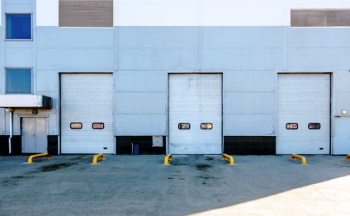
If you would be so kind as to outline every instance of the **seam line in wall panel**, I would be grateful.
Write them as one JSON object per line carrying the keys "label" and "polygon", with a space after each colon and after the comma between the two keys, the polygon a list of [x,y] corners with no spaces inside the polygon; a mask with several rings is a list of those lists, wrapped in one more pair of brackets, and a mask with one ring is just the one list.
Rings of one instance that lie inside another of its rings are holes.
{"label": "seam line in wall panel", "polygon": [[37,24],[36,15],[36,1],[33,1],[32,8],[32,39],[33,45],[32,43],[33,49],[33,58],[32,63],[33,67],[33,71],[32,71],[34,79],[33,80],[33,94],[36,94],[37,90],[37,78],[36,80],[37,74],[37,40],[36,36],[37,31],[36,22]]}
{"label": "seam line in wall panel", "polygon": [[[2,77],[0,77],[4,80],[0,84],[2,86],[0,92],[1,94],[2,90],[5,95],[6,88],[5,81],[6,83],[5,72],[6,74],[5,67],[5,30],[4,26],[5,20],[5,5],[4,1],[0,1],[1,11],[1,19],[0,34],[0,38],[2,50],[1,49],[2,56],[0,64],[0,70],[2,73]],[[3,134],[6,134],[6,111],[4,108],[2,113],[3,117]]]}

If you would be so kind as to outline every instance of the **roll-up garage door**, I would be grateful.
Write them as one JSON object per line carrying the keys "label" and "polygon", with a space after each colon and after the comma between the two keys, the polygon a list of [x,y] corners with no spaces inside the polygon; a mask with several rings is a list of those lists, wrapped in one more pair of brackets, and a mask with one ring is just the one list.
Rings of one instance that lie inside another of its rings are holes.
{"label": "roll-up garage door", "polygon": [[278,74],[278,122],[277,145],[277,154],[289,154],[293,153],[300,154],[330,154],[330,74]]}
{"label": "roll-up garage door", "polygon": [[112,74],[61,74],[61,153],[115,153],[115,147],[113,133],[113,78]]}
{"label": "roll-up garage door", "polygon": [[222,78],[221,74],[171,74],[169,77],[169,153],[174,154],[222,154]]}

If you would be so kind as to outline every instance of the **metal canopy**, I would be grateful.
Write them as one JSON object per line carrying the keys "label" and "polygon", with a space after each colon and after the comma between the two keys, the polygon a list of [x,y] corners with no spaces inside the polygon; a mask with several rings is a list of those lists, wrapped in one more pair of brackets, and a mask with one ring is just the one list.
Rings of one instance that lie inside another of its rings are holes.
{"label": "metal canopy", "polygon": [[24,95],[20,94],[22,95],[0,95],[0,107],[5,108],[48,108],[48,109],[52,108],[52,106],[51,97],[46,96],[42,95]]}

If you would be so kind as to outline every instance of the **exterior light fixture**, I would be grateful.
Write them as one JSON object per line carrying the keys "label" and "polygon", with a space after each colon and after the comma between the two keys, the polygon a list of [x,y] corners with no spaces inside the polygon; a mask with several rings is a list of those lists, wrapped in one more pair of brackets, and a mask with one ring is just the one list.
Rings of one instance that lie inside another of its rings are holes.
{"label": "exterior light fixture", "polygon": [[347,114],[347,110],[343,109],[342,108],[341,112],[344,116],[345,115]]}
{"label": "exterior light fixture", "polygon": [[34,115],[38,114],[38,109],[32,109],[32,114],[36,114]]}

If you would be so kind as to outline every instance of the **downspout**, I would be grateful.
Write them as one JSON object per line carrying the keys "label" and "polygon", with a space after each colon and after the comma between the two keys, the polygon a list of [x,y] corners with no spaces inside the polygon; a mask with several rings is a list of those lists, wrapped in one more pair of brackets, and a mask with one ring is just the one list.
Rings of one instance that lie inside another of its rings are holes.
{"label": "downspout", "polygon": [[13,115],[14,109],[10,108],[8,108],[8,110],[10,113],[10,120],[9,125],[10,123],[9,127],[10,125],[10,136],[8,140],[9,150],[9,156],[12,152],[12,147],[11,149],[12,144],[11,139],[12,141],[13,131]]}

